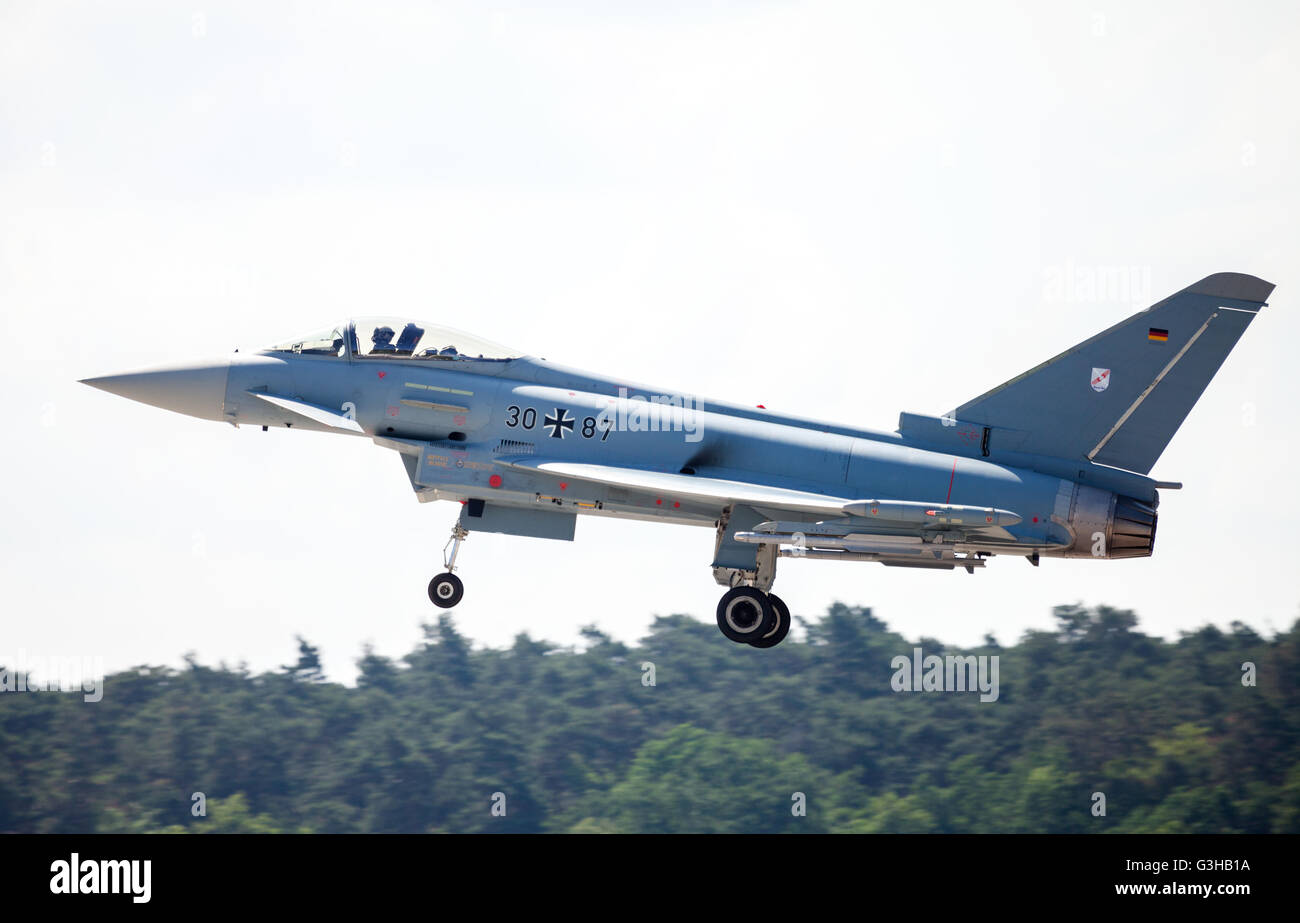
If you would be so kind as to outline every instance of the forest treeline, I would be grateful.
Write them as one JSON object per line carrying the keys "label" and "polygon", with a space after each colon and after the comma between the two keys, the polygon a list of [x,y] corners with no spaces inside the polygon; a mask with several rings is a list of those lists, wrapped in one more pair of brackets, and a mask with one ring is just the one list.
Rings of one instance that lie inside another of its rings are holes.
{"label": "forest treeline", "polygon": [[1226,632],[1209,626],[1170,641],[1142,634],[1129,610],[1057,606],[1054,631],[1029,631],[1012,647],[992,639],[961,654],[998,657],[998,699],[984,702],[977,692],[896,692],[894,658],[957,653],[933,639],[907,640],[862,608],[837,604],[776,649],[760,650],[728,643],[712,625],[684,616],[660,617],[639,645],[624,645],[589,627],[579,648],[561,648],[521,634],[508,649],[473,649],[448,615],[426,626],[423,643],[398,662],[365,651],[355,688],[327,681],[316,648],[301,640],[295,664],[264,674],[202,665],[191,656],[183,669],[144,667],[106,677],[100,702],[57,691],[0,693],[0,832],[257,831],[374,832],[1300,832],[1300,623],[1270,639],[1237,622]]}

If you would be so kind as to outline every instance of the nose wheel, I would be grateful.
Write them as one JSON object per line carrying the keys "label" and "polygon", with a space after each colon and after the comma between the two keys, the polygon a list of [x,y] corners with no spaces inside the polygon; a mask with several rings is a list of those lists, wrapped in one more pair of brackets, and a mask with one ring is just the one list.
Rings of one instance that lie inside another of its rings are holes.
{"label": "nose wheel", "polygon": [[790,615],[788,607],[779,597],[750,586],[737,586],[725,593],[717,606],[717,624],[723,635],[733,642],[747,644],[760,648],[770,648],[780,643],[787,636],[790,626]]}
{"label": "nose wheel", "polygon": [[431,601],[440,608],[452,608],[460,602],[464,594],[463,582],[453,573],[461,542],[468,536],[469,532],[458,523],[453,528],[451,537],[444,549],[444,564],[446,571],[433,577],[428,586],[428,594]]}
{"label": "nose wheel", "polygon": [[464,591],[463,582],[453,573],[447,572],[436,575],[430,582],[428,592],[431,601],[440,608],[452,608],[462,599]]}

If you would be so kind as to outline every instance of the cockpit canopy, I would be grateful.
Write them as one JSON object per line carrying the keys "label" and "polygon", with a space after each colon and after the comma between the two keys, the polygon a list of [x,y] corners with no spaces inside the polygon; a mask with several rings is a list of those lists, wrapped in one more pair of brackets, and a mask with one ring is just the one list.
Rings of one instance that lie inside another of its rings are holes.
{"label": "cockpit canopy", "polygon": [[441,361],[460,360],[507,360],[523,356],[520,351],[447,327],[413,321],[404,318],[381,316],[357,317],[347,323],[270,347],[267,351],[361,359],[384,358],[398,358]]}
{"label": "cockpit canopy", "polygon": [[344,355],[345,333],[348,325],[342,325],[331,330],[317,332],[269,347],[267,351],[314,355]]}

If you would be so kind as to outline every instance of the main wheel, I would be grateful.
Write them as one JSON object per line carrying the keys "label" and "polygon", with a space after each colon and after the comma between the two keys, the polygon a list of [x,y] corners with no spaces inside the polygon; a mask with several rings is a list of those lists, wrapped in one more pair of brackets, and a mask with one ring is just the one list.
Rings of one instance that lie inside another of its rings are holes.
{"label": "main wheel", "polygon": [[437,575],[429,582],[428,593],[431,600],[436,606],[443,608],[452,608],[462,599],[464,590],[462,581],[452,573],[445,572]]}
{"label": "main wheel", "polygon": [[717,623],[720,630],[728,639],[738,643],[748,643],[765,636],[776,627],[776,613],[766,594],[754,587],[738,586],[724,594],[717,607]]}
{"label": "main wheel", "polygon": [[777,617],[777,623],[773,629],[762,637],[748,642],[752,646],[759,648],[770,648],[775,646],[785,639],[791,627],[791,616],[787,605],[776,594],[768,594],[768,600]]}

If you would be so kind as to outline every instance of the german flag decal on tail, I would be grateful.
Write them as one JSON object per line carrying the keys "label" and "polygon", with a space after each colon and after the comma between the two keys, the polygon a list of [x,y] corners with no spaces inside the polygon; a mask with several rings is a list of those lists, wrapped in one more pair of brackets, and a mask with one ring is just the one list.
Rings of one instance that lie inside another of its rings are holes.
{"label": "german flag decal on tail", "polygon": [[1148,339],[1153,341],[1166,342],[1168,339],[1169,334],[1167,329],[1151,327],[1148,332]]}

